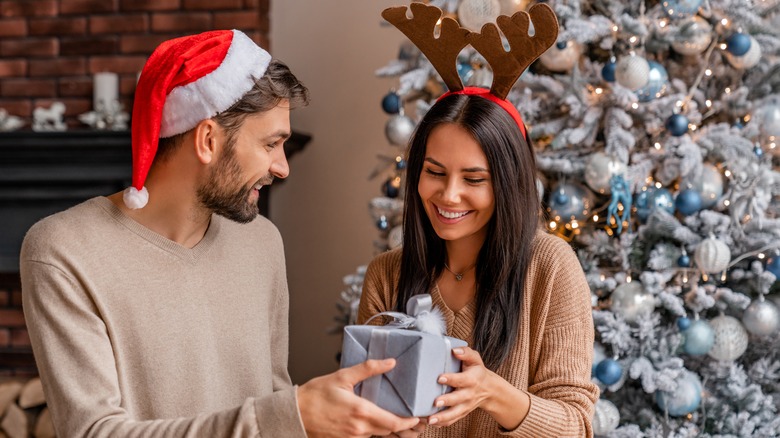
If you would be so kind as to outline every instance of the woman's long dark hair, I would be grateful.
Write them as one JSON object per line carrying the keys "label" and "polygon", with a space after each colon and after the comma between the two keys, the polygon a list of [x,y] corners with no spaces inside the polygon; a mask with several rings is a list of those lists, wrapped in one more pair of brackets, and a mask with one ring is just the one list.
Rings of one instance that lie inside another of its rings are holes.
{"label": "woman's long dark hair", "polygon": [[455,124],[469,132],[481,147],[486,156],[490,169],[495,201],[494,213],[488,224],[487,237],[478,255],[476,269],[476,318],[473,339],[475,349],[480,352],[487,367],[495,371],[510,352],[516,341],[523,295],[524,280],[531,256],[532,245],[539,218],[540,205],[536,187],[536,165],[533,150],[507,112],[496,104],[482,97],[462,95],[451,95],[437,102],[426,114],[413,135],[407,157],[407,172],[403,229],[404,233],[401,268],[396,306],[397,310],[404,311],[407,300],[414,295],[429,292],[444,265],[446,254],[445,243],[435,232],[426,214],[418,190],[428,139],[433,129],[443,124]]}

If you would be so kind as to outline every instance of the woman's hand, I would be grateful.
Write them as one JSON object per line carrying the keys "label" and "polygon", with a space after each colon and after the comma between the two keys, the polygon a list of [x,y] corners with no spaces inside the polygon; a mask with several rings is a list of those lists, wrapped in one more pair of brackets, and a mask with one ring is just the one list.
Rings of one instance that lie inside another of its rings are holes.
{"label": "woman's hand", "polygon": [[421,433],[425,431],[426,426],[427,418],[420,418],[420,422],[415,426],[411,429],[390,434],[385,436],[385,438],[414,438],[418,437]]}
{"label": "woman's hand", "polygon": [[452,350],[453,354],[462,361],[462,371],[458,373],[450,373],[442,374],[437,381],[441,384],[446,384],[453,387],[454,391],[439,397],[435,400],[435,407],[450,407],[429,417],[428,424],[438,426],[449,426],[464,417],[477,408],[483,407],[493,395],[490,390],[493,380],[500,377],[485,367],[480,355],[477,351],[467,347],[459,347]]}
{"label": "woman's hand", "polygon": [[454,355],[462,361],[462,372],[442,374],[437,382],[452,386],[455,390],[437,398],[435,402],[436,407],[450,407],[428,418],[428,424],[438,426],[448,426],[463,418],[475,409],[480,408],[489,414],[504,428],[508,430],[514,430],[524,419],[530,407],[530,398],[527,393],[516,388],[500,376],[486,368],[478,352],[468,347],[460,347],[452,350]]}

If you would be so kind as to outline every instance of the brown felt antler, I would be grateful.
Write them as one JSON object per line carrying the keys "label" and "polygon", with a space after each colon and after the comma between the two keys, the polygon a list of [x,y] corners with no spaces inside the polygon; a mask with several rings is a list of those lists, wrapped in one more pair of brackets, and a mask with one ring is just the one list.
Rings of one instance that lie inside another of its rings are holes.
{"label": "brown felt antler", "polygon": [[[488,23],[483,26],[480,33],[470,33],[466,36],[469,42],[489,63],[494,73],[494,77],[490,92],[501,99],[505,99],[515,82],[525,70],[529,66],[556,41],[558,33],[558,24],[554,11],[546,4],[540,3],[535,5],[527,12],[521,11],[514,14],[511,18],[503,15],[497,18],[498,28],[492,23]],[[505,51],[498,31],[499,27],[510,44],[510,52]],[[528,34],[530,19],[534,26],[534,37]]]}
{"label": "brown felt antler", "polygon": [[[409,19],[406,15],[407,7],[403,6],[392,7],[384,10],[382,16],[407,36],[429,60],[439,74],[450,91],[459,91],[464,88],[456,67],[457,57],[461,50],[468,44],[467,37],[469,31],[463,28],[453,19],[448,17],[442,18],[442,11],[437,7],[415,2],[410,4],[413,18]],[[434,37],[434,30],[441,17],[440,37]]]}

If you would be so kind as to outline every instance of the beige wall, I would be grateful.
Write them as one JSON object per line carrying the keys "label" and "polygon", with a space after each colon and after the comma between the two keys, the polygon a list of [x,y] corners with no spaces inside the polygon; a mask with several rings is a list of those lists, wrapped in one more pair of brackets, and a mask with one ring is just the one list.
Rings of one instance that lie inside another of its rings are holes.
{"label": "beige wall", "polygon": [[381,10],[388,6],[407,3],[401,0],[276,0],[271,2],[271,51],[274,56],[286,62],[311,91],[312,102],[309,107],[293,112],[292,121],[293,128],[313,135],[313,140],[302,153],[291,158],[291,177],[275,189],[271,201],[271,214],[285,241],[291,306],[290,372],[294,383],[302,383],[311,378],[338,369],[335,357],[340,345],[340,337],[325,333],[332,326],[343,277],[369,261],[373,254],[372,241],[379,236],[367,209],[369,200],[380,193],[381,180],[368,181],[368,175],[378,163],[376,155],[380,153],[395,154],[398,150],[389,146],[384,136],[384,125],[388,116],[381,111],[381,99],[398,81],[374,77],[374,71],[395,57],[403,36],[391,26],[381,26]]}

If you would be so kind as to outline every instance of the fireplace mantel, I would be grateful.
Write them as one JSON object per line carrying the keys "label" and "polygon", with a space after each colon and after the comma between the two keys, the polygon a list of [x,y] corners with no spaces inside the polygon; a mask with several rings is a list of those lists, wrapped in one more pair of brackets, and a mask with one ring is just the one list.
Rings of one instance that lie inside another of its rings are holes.
{"label": "fireplace mantel", "polygon": [[[18,253],[24,235],[31,225],[46,216],[68,208],[92,197],[114,193],[129,186],[131,178],[131,144],[129,132],[75,130],[62,132],[36,132],[26,131],[0,132],[0,272],[18,272]],[[311,139],[310,135],[294,132],[284,146],[288,158],[303,149]],[[268,217],[268,192],[260,200],[260,212]]]}

